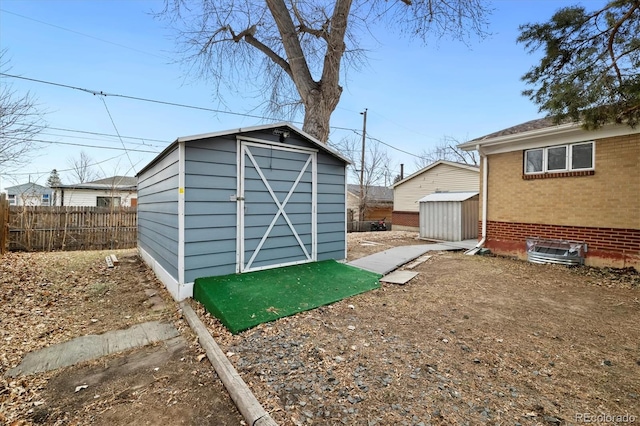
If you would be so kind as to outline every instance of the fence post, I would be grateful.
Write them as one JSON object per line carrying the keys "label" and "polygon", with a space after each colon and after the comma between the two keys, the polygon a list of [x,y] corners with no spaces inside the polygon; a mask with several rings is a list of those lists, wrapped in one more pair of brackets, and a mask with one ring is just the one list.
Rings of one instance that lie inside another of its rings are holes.
{"label": "fence post", "polygon": [[5,193],[1,193],[0,196],[0,255],[4,255],[7,250],[7,248],[9,229],[9,206],[7,197]]}

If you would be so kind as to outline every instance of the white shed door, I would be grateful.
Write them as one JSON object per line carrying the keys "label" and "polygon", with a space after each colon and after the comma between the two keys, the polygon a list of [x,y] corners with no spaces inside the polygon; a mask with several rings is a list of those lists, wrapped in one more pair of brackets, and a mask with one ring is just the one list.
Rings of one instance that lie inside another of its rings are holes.
{"label": "white shed door", "polygon": [[241,141],[239,148],[238,199],[238,239],[237,244],[238,272],[245,272],[315,261],[317,257],[316,248],[316,152],[297,148]]}

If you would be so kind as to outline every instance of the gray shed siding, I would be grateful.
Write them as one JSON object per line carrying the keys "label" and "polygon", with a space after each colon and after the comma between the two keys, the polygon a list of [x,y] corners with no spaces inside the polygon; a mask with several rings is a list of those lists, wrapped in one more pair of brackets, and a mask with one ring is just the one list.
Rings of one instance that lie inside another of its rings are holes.
{"label": "gray shed siding", "polygon": [[230,274],[236,272],[236,237],[237,233],[236,218],[236,202],[230,200],[230,196],[236,194],[237,182],[237,172],[236,141],[235,137],[191,141],[185,144],[185,249],[184,254],[185,282],[191,282],[200,277]]}
{"label": "gray shed siding", "polygon": [[[236,272],[237,228],[237,204],[229,198],[237,193],[237,142],[235,136],[187,142],[185,150],[185,282],[191,282],[200,277],[224,275]],[[345,164],[328,153],[319,151],[317,157],[317,260],[345,259],[346,236],[345,231]],[[257,191],[256,196],[264,199],[264,220],[251,223],[257,226],[247,228],[244,235],[256,245],[276,212],[275,205],[268,203],[272,199],[259,179],[254,176],[247,183],[246,190]],[[270,167],[277,170],[282,183],[273,182],[275,191],[287,192],[298,173],[289,170],[301,165],[286,152],[278,152],[278,158],[269,157]],[[292,255],[294,251],[282,248],[297,244],[288,236],[270,240],[261,251],[256,266]],[[303,194],[296,194],[287,205],[287,213],[299,232],[311,234],[310,216],[303,212],[295,214],[296,202],[302,202]],[[287,144],[293,147],[314,148],[310,143],[292,136],[287,139]],[[247,134],[247,137],[278,142],[277,136],[266,133]],[[277,236],[280,231],[277,225],[269,236]],[[267,157],[258,155],[257,162],[267,161]],[[311,185],[303,180],[299,185]],[[277,224],[282,225],[284,220],[280,218]]]}
{"label": "gray shed siding", "polygon": [[[143,169],[138,176],[139,247],[150,255],[144,259],[150,264],[156,263],[166,271],[162,280],[178,300],[189,296],[195,278],[236,273],[239,267],[238,238],[238,180],[240,139],[256,161],[281,204],[309,158],[315,158],[316,232],[315,236],[316,260],[346,259],[346,160],[323,149],[293,129],[283,144],[272,128],[238,133],[233,132],[183,138]],[[286,205],[285,210],[304,246],[304,251],[281,216],[249,267],[244,263],[244,269],[268,267],[306,261],[313,252],[313,171],[311,163]],[[279,209],[253,166],[245,167],[244,236],[245,257],[254,251]],[[256,214],[246,215],[248,205]],[[278,147],[303,149],[298,151]],[[252,204],[248,204],[248,194]]]}
{"label": "gray shed siding", "polygon": [[420,202],[420,237],[424,238],[449,241],[459,241],[477,238],[478,234],[478,221],[479,199],[478,195],[464,201],[452,201]]}
{"label": "gray shed siding", "polygon": [[138,187],[138,245],[147,252],[174,278],[178,280],[178,169],[178,150],[174,149],[163,158],[150,170],[139,178]]}
{"label": "gray shed siding", "polygon": [[325,152],[319,152],[317,163],[317,221],[318,225],[317,240],[317,260],[346,259],[346,185],[345,164],[335,157]]}

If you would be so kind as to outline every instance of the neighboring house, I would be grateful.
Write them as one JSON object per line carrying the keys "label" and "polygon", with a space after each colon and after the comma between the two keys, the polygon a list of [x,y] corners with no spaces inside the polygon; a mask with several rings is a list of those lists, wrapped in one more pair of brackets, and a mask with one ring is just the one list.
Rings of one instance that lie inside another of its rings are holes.
{"label": "neighboring house", "polygon": [[6,189],[9,205],[14,206],[52,206],[52,196],[53,190],[35,183],[26,183],[24,184],[8,187]]}
{"label": "neighboring house", "polygon": [[[365,187],[366,201],[364,216],[365,221],[385,219],[392,223],[393,199],[393,189],[383,186],[371,186]],[[347,211],[348,221],[358,221],[360,216],[360,185],[354,184],[347,184]]]}
{"label": "neighboring house", "polygon": [[342,260],[346,258],[346,167],[349,161],[328,146],[288,123],[280,123],[178,138],[138,173],[138,251],[177,301],[192,296],[194,280],[201,277],[225,275],[331,259]]}
{"label": "neighboring house", "polygon": [[61,185],[54,188],[55,205],[62,206],[110,207],[112,206],[133,207],[137,206],[137,177],[115,176],[112,177],[84,183],[67,185]]}
{"label": "neighboring house", "polygon": [[481,186],[480,218],[483,234],[484,246],[499,254],[526,257],[526,238],[531,237],[559,240],[583,241],[588,245],[584,263],[595,266],[634,267],[640,271],[640,128],[633,129],[625,125],[608,125],[596,131],[585,131],[576,123],[553,125],[547,118],[528,122],[460,145],[463,150],[479,150],[482,158],[482,177],[486,177],[486,185]]}
{"label": "neighboring house", "polygon": [[479,191],[479,168],[475,166],[454,162],[439,160],[401,180],[393,185],[393,230],[419,231],[419,200],[432,193],[445,192]]}

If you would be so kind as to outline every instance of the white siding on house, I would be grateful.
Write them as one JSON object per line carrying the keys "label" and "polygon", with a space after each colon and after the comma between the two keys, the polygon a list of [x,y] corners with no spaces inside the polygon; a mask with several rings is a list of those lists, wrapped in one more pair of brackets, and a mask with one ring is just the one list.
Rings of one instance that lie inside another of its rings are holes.
{"label": "white siding on house", "polygon": [[479,191],[479,172],[472,170],[447,164],[439,164],[394,187],[394,211],[419,212],[419,200],[425,196],[435,192],[475,191]]}
{"label": "white siding on house", "polygon": [[76,189],[66,188],[62,190],[64,194],[64,200],[62,199],[61,190],[58,189],[55,197],[56,205],[64,204],[64,206],[74,206],[97,207],[97,197],[120,197],[121,207],[130,207],[132,198],[136,198],[137,194],[130,191],[95,190],[87,189]]}

